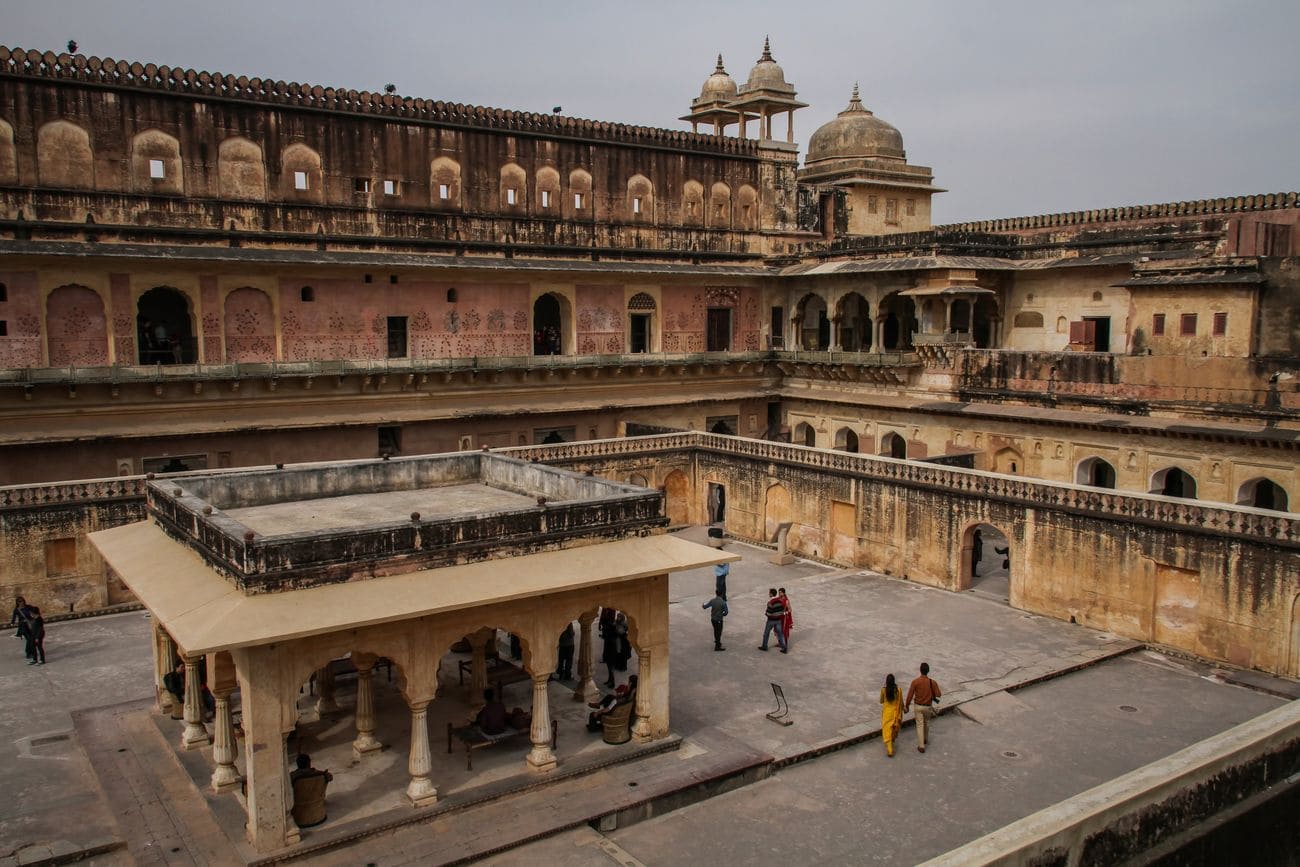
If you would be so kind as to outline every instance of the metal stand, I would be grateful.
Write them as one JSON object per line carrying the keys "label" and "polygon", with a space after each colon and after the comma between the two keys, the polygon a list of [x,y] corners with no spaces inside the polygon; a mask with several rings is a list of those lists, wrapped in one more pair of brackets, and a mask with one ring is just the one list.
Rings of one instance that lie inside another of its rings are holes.
{"label": "metal stand", "polygon": [[787,718],[790,712],[790,708],[788,702],[785,697],[781,686],[775,683],[770,683],[778,705],[774,711],[766,714],[768,719],[783,726],[789,726],[793,724],[793,720]]}

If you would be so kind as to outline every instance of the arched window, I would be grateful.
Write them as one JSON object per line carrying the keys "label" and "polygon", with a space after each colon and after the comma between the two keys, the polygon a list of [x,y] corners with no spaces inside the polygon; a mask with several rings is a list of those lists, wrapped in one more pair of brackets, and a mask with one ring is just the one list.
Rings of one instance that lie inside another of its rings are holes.
{"label": "arched window", "polygon": [[797,444],[812,447],[816,447],[816,435],[815,430],[809,423],[803,422],[797,425],[793,433],[792,441]]}
{"label": "arched window", "polygon": [[831,326],[826,301],[819,295],[811,292],[801,300],[796,309],[796,316],[801,322],[800,335],[800,348],[812,351],[824,351],[830,348]]}
{"label": "arched window", "polygon": [[560,199],[561,194],[559,173],[553,167],[545,166],[537,170],[536,177],[536,212],[542,216],[549,216],[558,217],[562,211]]}
{"label": "arched window", "polygon": [[457,291],[454,287],[448,289],[446,293],[446,299],[447,303],[457,303]]}
{"label": "arched window", "polygon": [[322,163],[319,154],[313,149],[302,143],[295,143],[286,148],[282,153],[280,187],[282,197],[290,201],[319,203],[324,200]]}
{"label": "arched window", "polygon": [[1101,458],[1093,456],[1081,461],[1076,469],[1075,479],[1076,483],[1100,488],[1114,489],[1116,485],[1116,471],[1113,465]]}
{"label": "arched window", "polygon": [[900,459],[905,459],[907,456],[907,444],[905,439],[897,433],[893,432],[886,433],[881,441],[881,454]]}
{"label": "arched window", "polygon": [[458,161],[446,156],[440,156],[431,161],[430,174],[431,204],[436,207],[458,210],[461,206],[461,170]]}
{"label": "arched window", "polygon": [[703,185],[696,180],[688,180],[683,184],[682,203],[682,224],[687,225],[701,226],[703,221],[704,202]]}
{"label": "arched window", "polygon": [[0,183],[14,183],[17,179],[17,165],[15,144],[12,126],[4,120],[0,120]]}
{"label": "arched window", "polygon": [[136,135],[131,142],[131,162],[132,186],[137,192],[184,194],[184,185],[179,140],[157,129],[150,129]]}
{"label": "arched window", "polygon": [[654,335],[656,304],[654,298],[647,293],[639,292],[632,296],[628,302],[629,327],[628,332],[628,352],[633,353],[644,353],[653,351],[655,339]]}
{"label": "arched window", "polygon": [[515,163],[511,162],[503,166],[500,171],[499,208],[504,212],[521,214],[526,212],[527,194],[527,175],[523,168]]}
{"label": "arched window", "polygon": [[100,295],[88,287],[77,285],[68,285],[55,288],[46,299],[46,332],[50,367],[77,366],[98,366],[108,364],[108,322],[103,301]]}
{"label": "arched window", "polygon": [[757,191],[751,186],[746,184],[738,188],[736,199],[737,208],[736,219],[736,226],[743,230],[752,231],[758,228],[758,218]]}
{"label": "arched window", "polygon": [[857,434],[851,428],[845,427],[837,431],[835,437],[835,449],[837,450],[855,453],[859,452],[859,439]]}
{"label": "arched window", "polygon": [[1259,478],[1250,480],[1242,484],[1239,490],[1237,500],[1238,505],[1244,505],[1256,508],[1273,510],[1285,512],[1289,510],[1289,498],[1285,489],[1269,479]]}
{"label": "arched window", "polygon": [[533,306],[533,337],[534,355],[558,355],[564,353],[568,334],[567,302],[555,293],[544,293],[537,298]]}
{"label": "arched window", "polygon": [[246,138],[233,137],[222,140],[218,149],[218,191],[223,198],[264,201],[266,197],[266,172],[262,148]]}
{"label": "arched window", "polygon": [[650,223],[654,222],[654,192],[652,182],[644,175],[636,174],[629,179],[627,185],[626,216],[630,221]]}
{"label": "arched window", "polygon": [[710,196],[706,221],[709,226],[721,228],[730,227],[732,223],[731,202],[731,191],[729,186],[722,182],[716,182],[711,187]]}
{"label": "arched window", "polygon": [[1152,476],[1150,492],[1159,495],[1189,499],[1196,499],[1197,485],[1193,476],[1177,467],[1171,467],[1160,470]]}
{"label": "arched window", "polygon": [[565,203],[566,214],[570,217],[590,218],[594,211],[595,205],[593,198],[593,186],[591,174],[582,168],[575,168],[569,174],[569,193]]}

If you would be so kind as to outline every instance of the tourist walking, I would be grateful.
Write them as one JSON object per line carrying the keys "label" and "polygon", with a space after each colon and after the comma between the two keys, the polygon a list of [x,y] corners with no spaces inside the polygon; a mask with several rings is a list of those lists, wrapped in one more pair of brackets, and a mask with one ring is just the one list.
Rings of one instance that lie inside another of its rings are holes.
{"label": "tourist walking", "polygon": [[786,589],[782,587],[778,591],[778,595],[785,608],[785,615],[783,621],[783,628],[786,641],[787,648],[791,640],[791,632],[793,624],[792,608],[787,595]]}
{"label": "tourist walking", "polygon": [[727,598],[727,579],[729,575],[729,563],[721,563],[714,566],[715,584],[715,595],[719,596],[725,601]]}
{"label": "tourist walking", "polygon": [[710,618],[712,626],[714,639],[714,651],[725,651],[721,643],[723,628],[723,619],[730,613],[725,598],[721,593],[717,593],[711,600],[703,604],[702,609],[710,609]]}
{"label": "tourist walking", "polygon": [[926,750],[929,724],[934,715],[934,705],[937,704],[942,693],[937,683],[929,677],[930,668],[926,662],[920,664],[920,675],[911,682],[903,706],[903,712],[907,713],[911,706],[916,705],[914,714],[918,740],[918,751],[924,754]]}
{"label": "tourist walking", "polygon": [[903,712],[903,695],[896,683],[895,676],[891,673],[886,676],[885,685],[881,690],[879,700],[882,708],[881,715],[881,733],[888,756],[893,758],[894,752],[894,742],[900,730]]}
{"label": "tourist walking", "polygon": [[571,620],[566,626],[558,639],[556,678],[562,681],[571,680],[575,646],[575,631]]}
{"label": "tourist walking", "polygon": [[[27,606],[25,597],[17,595],[11,615],[11,619],[8,625],[16,627],[15,632],[15,637],[25,641],[27,637],[27,618],[25,613]],[[27,655],[30,660],[30,652]]]}
{"label": "tourist walking", "polygon": [[769,599],[765,610],[766,620],[762,643],[758,649],[767,652],[770,635],[774,630],[782,653],[787,653],[788,649],[784,631],[784,621],[786,610],[779,596],[776,588],[769,588]]}
{"label": "tourist walking", "polygon": [[26,635],[27,639],[25,648],[30,664],[41,664],[45,664],[45,652],[43,644],[45,636],[45,628],[43,619],[39,607],[28,605],[26,609]]}

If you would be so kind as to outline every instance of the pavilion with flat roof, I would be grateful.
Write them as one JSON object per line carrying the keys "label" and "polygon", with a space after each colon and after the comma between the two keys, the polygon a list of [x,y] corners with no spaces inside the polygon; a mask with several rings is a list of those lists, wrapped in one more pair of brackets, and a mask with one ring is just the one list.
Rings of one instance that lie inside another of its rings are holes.
{"label": "pavilion with flat roof", "polygon": [[[354,752],[359,762],[378,751],[370,681],[378,659],[391,661],[411,716],[405,796],[417,808],[436,802],[427,724],[429,705],[438,698],[438,668],[449,647],[468,638],[472,648],[471,697],[488,683],[485,644],[499,627],[518,637],[533,693],[527,768],[540,773],[557,767],[546,682],[556,667],[557,638],[576,618],[582,628],[575,699],[594,697],[591,627],[601,607],[625,612],[640,668],[632,736],[645,742],[669,735],[668,576],[674,572],[734,560],[738,557],[667,535],[662,493],[489,453],[463,453],[391,460],[321,464],[159,478],[148,482],[148,521],[94,533],[89,537],[106,562],[153,615],[155,668],[160,707],[171,704],[161,680],[179,658],[186,665],[183,748],[213,747],[213,789],[243,793],[249,839],[259,852],[275,851],[301,839],[293,819],[286,738],[298,725],[298,691],[312,676],[328,691],[332,662],[349,658],[358,673]],[[203,658],[216,707],[211,735],[204,724],[199,671]],[[231,697],[238,690],[246,752],[242,774],[237,764]]]}

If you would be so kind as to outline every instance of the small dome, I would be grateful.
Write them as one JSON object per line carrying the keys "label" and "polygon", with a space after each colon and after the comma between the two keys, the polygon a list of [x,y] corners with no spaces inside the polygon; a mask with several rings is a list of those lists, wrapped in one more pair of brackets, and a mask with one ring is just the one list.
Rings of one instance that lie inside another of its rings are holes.
{"label": "small dome", "polygon": [[858,87],[855,83],[850,104],[832,120],[818,129],[810,138],[806,160],[806,165],[824,160],[846,158],[882,158],[902,160],[906,158],[901,133],[893,126],[877,117],[860,102]]}
{"label": "small dome", "polygon": [[786,82],[782,67],[774,61],[770,49],[770,40],[765,36],[763,52],[759,60],[751,70],[747,81],[742,90],[746,92],[764,89],[794,93],[794,87]]}
{"label": "small dome", "polygon": [[730,102],[736,99],[738,91],[736,81],[724,70],[722,54],[718,54],[715,71],[706,79],[700,93],[697,103],[710,103],[720,101]]}

